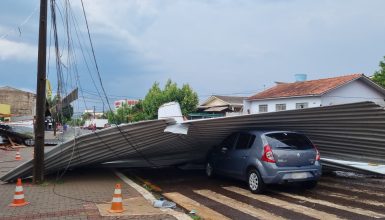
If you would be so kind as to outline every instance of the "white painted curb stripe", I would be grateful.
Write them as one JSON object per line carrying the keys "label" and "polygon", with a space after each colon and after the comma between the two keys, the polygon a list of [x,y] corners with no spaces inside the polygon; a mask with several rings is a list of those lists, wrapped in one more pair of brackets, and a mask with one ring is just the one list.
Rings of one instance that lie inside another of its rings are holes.
{"label": "white painted curb stripe", "polygon": [[24,194],[20,195],[14,195],[14,199],[24,199]]}
{"label": "white painted curb stripe", "polygon": [[[136,190],[147,200],[152,204],[156,199],[154,196],[145,189],[134,182],[123,174],[115,170],[114,173],[124,182],[135,189]],[[168,208],[160,208],[160,210],[175,217],[176,219],[181,220],[191,220],[191,217],[184,213],[178,212],[172,209]]]}

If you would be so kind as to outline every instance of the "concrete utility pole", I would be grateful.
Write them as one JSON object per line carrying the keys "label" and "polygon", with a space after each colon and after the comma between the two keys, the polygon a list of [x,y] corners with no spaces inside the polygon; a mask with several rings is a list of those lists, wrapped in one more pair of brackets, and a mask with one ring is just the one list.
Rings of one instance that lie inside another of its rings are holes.
{"label": "concrete utility pole", "polygon": [[47,28],[47,0],[41,0],[40,5],[39,36],[38,56],[37,73],[37,84],[36,107],[35,137],[34,157],[33,164],[33,184],[41,184],[44,180],[44,130],[46,97],[46,50]]}

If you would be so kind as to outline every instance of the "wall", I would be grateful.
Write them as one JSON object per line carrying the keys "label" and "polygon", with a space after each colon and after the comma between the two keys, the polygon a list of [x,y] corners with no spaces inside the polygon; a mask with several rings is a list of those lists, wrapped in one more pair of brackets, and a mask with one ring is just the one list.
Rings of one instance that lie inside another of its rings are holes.
{"label": "wall", "polygon": [[267,104],[268,106],[268,112],[275,112],[276,110],[276,104],[286,104],[286,110],[289,110],[296,109],[296,103],[303,103],[307,102],[308,103],[308,107],[319,107],[321,104],[321,98],[319,97],[301,97],[297,98],[276,99],[266,100],[256,100],[249,102],[251,101],[244,101],[244,114],[247,114],[247,109],[250,109],[250,113],[254,114],[255,113],[259,113],[259,105],[262,105]]}
{"label": "wall", "polygon": [[369,86],[361,80],[356,80],[346,85],[336,89],[322,96],[321,101],[323,106],[324,106],[349,103],[367,101],[371,101],[376,103],[382,106],[385,106],[384,96]]}
{"label": "wall", "polygon": [[10,105],[4,104],[0,104],[0,114],[5,114],[9,115],[11,113],[10,109]]}
{"label": "wall", "polygon": [[227,103],[222,101],[222,100],[216,98],[214,99],[206,105],[204,106],[221,106],[229,104]]}
{"label": "wall", "polygon": [[11,88],[5,87],[2,88],[0,88],[0,103],[3,104],[7,104],[11,106],[11,114],[15,115],[16,116],[31,116],[35,115],[36,111],[35,112],[36,104],[36,95],[32,93],[26,92],[19,90]]}

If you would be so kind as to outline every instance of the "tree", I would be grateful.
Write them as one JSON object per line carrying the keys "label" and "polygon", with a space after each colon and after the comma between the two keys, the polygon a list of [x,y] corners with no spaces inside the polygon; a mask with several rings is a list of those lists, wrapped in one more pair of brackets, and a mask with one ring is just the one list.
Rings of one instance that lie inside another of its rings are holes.
{"label": "tree", "polygon": [[195,111],[198,104],[198,98],[197,93],[193,91],[191,87],[187,84],[183,84],[182,88],[178,88],[177,84],[173,82],[169,79],[166,84],[163,90],[159,87],[159,83],[155,82],[149,90],[144,99],[139,101],[137,104],[131,107],[124,105],[115,112],[111,111],[107,112],[107,116],[109,123],[116,124],[156,119],[158,115],[158,110],[161,105],[165,103],[174,101],[179,103],[181,106],[182,114],[187,115],[190,113]]}
{"label": "tree", "polygon": [[177,84],[173,82],[169,79],[166,84],[162,91],[159,87],[159,83],[155,82],[145,97],[142,103],[143,110],[145,119],[156,119],[158,115],[158,110],[161,105],[165,103],[174,101],[179,103],[181,107],[182,112],[183,116],[195,111],[198,104],[198,96],[196,92],[194,92],[188,84],[183,84],[182,88],[178,88]]}
{"label": "tree", "polygon": [[86,112],[84,113],[83,113],[81,117],[82,117],[83,120],[88,120],[92,118],[93,116],[90,112]]}
{"label": "tree", "polygon": [[155,82],[146,95],[143,101],[142,100],[142,105],[143,115],[145,119],[155,119],[157,115],[157,111],[158,109],[165,101],[163,93],[159,86],[159,82]]}
{"label": "tree", "polygon": [[72,120],[71,119],[73,115],[73,108],[70,104],[62,108],[62,110],[63,122],[67,122]]}
{"label": "tree", "polygon": [[[71,121],[71,119],[73,115],[73,108],[69,103],[69,105],[62,107],[60,111],[59,109],[60,114],[58,115],[57,116],[58,121],[63,123]],[[54,107],[55,106],[59,103],[59,98],[56,94],[55,96],[51,98],[47,98],[47,102],[48,102],[50,108]],[[55,116],[54,118],[56,118]]]}
{"label": "tree", "polygon": [[384,57],[384,61],[380,61],[379,65],[380,69],[374,73],[372,80],[383,87],[384,89],[385,87],[385,55]]}

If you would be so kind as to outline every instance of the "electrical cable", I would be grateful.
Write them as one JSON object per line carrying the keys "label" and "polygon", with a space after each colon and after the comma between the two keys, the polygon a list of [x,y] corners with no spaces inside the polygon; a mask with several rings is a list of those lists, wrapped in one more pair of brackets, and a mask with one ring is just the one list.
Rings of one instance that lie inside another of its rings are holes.
{"label": "electrical cable", "polygon": [[[13,28],[16,29],[17,29],[18,34],[19,32],[19,37],[21,34],[21,29],[27,22],[28,24],[28,22],[37,11],[39,7],[39,4],[36,5],[36,6],[29,16],[26,17],[23,22],[18,25],[17,28]],[[16,30],[9,30],[9,31],[1,36],[0,35],[0,39],[4,39],[11,33],[15,31]]]}
{"label": "electrical cable", "polygon": [[[111,107],[106,94],[101,77],[98,65],[97,63],[94,49],[90,33],[89,28],[88,22],[84,6],[83,0],[81,0],[81,3],[84,17],[87,29],[88,37],[90,44],[94,62],[98,76],[99,80],[102,90],[107,102],[110,111],[112,111]],[[151,161],[131,143],[128,138],[124,135],[119,126],[115,127],[118,129],[122,136],[127,142],[133,148],[137,154],[143,158],[149,164],[155,167],[159,167],[156,164]],[[127,132],[126,132],[127,134],[129,133]]]}
{"label": "electrical cable", "polygon": [[[67,78],[71,73],[73,69],[73,72],[74,76],[78,78],[78,73],[75,59],[72,58],[76,56],[77,55],[72,52],[72,40],[68,23],[65,23],[66,30],[67,34],[67,55],[68,53],[67,60],[67,66],[68,64],[67,73]],[[79,157],[80,157],[77,146],[76,141],[76,133],[74,135],[74,142],[70,159],[68,163],[61,174],[59,174],[60,171],[57,172],[57,180],[61,179],[67,171],[73,159],[75,151],[75,147],[77,149],[76,152],[77,152]],[[55,17],[56,13],[55,11],[56,5],[54,0],[51,0],[51,6],[55,7],[51,7],[52,13],[52,22],[55,35],[57,35],[56,21]],[[65,8],[66,13],[66,17],[65,18],[67,22],[68,20],[70,10],[69,9],[70,6],[68,0],[65,5],[66,5],[66,10]],[[100,137],[98,137],[109,149],[115,153],[117,157],[119,156],[110,146],[103,142]],[[63,77],[62,78],[62,73],[59,73],[58,82],[59,80],[59,85],[63,85],[60,81],[62,81]],[[59,56],[58,50],[59,51],[60,51],[57,46],[56,48],[56,54],[58,58]],[[81,85],[79,81],[77,81],[79,87],[81,88]],[[58,40],[55,36],[55,41],[57,45]],[[86,104],[87,103],[83,100],[86,107],[87,108]],[[72,63],[75,64],[75,65],[72,65]],[[60,68],[58,71],[60,72]],[[64,84],[65,85],[69,83]],[[73,131],[76,132],[75,130]]]}

